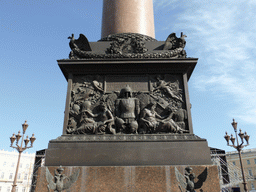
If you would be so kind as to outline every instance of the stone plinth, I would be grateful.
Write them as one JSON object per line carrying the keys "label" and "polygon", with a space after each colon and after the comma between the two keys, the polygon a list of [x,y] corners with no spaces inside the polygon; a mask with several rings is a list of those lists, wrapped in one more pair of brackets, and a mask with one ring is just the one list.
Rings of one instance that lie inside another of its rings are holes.
{"label": "stone plinth", "polygon": [[[64,167],[64,174],[68,176],[75,172],[77,169],[81,169],[77,180],[67,191],[78,192],[102,192],[100,191],[109,192],[118,192],[122,191],[131,192],[176,192],[180,191],[179,185],[180,184],[175,174],[175,166],[106,166],[92,167]],[[191,166],[196,177],[195,183],[199,182],[197,177],[200,175],[204,178],[206,171],[207,173],[206,181],[202,182],[202,186],[195,191],[204,190],[202,191],[220,192],[218,170],[216,166],[208,166]],[[35,192],[48,192],[47,186],[46,175],[46,167],[39,168],[37,183]],[[186,166],[178,166],[176,167],[181,174],[184,175],[184,170]],[[54,174],[54,169],[57,169],[59,167],[47,167],[53,176]],[[186,190],[182,189],[184,191]]]}
{"label": "stone plinth", "polygon": [[89,135],[82,135],[72,136],[68,135],[59,137],[55,140],[51,140],[46,151],[46,156],[45,165],[48,166],[60,166],[58,165],[67,166],[132,166],[172,165],[211,165],[210,154],[210,150],[205,139],[202,139],[192,134],[181,135],[177,134],[156,134],[154,135],[97,135],[93,136]]}

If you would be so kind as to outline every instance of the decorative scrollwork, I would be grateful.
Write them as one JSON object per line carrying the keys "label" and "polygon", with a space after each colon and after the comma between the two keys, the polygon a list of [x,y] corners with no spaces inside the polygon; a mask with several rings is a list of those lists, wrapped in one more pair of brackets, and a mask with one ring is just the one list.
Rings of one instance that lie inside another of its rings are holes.
{"label": "decorative scrollwork", "polygon": [[69,45],[71,49],[69,56],[70,59],[95,59],[99,58],[103,59],[112,58],[172,58],[186,58],[186,53],[184,49],[186,43],[185,38],[186,36],[182,34],[180,38],[177,38],[175,32],[169,35],[164,45],[162,50],[155,51],[153,50],[149,51],[146,45],[146,42],[151,42],[156,41],[155,39],[144,35],[131,33],[125,33],[123,34],[118,34],[110,35],[100,40],[101,41],[111,41],[110,47],[105,50],[105,53],[101,53],[96,50],[92,51],[90,44],[85,36],[81,33],[79,38],[75,39],[73,34],[69,37],[70,41]]}

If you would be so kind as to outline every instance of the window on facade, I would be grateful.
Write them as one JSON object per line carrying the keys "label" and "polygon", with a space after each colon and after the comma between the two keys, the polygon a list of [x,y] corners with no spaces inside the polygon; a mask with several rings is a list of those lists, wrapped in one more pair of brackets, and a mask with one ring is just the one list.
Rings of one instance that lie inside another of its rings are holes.
{"label": "window on facade", "polygon": [[21,172],[20,174],[19,172],[17,180],[18,179],[22,178],[21,177]]}
{"label": "window on facade", "polygon": [[0,192],[2,191],[2,186],[0,186]]}
{"label": "window on facade", "polygon": [[1,175],[1,179],[5,178],[4,177],[4,172],[2,172]]}
{"label": "window on facade", "polygon": [[11,166],[12,167],[14,167],[15,163],[13,162]]}
{"label": "window on facade", "polygon": [[232,161],[233,165],[237,165],[235,164],[237,163],[233,162]]}
{"label": "window on facade", "polygon": [[26,168],[29,168],[29,164],[26,164]]}
{"label": "window on facade", "polygon": [[9,178],[10,179],[12,179],[13,175],[13,173],[10,173]]}
{"label": "window on facade", "polygon": [[22,162],[20,165],[20,168],[22,168]]}
{"label": "window on facade", "polygon": [[237,173],[235,171],[234,174],[235,178],[237,178]]}
{"label": "window on facade", "polygon": [[3,166],[6,166],[6,162],[5,163],[4,161]]}
{"label": "window on facade", "polygon": [[25,192],[26,190],[26,188],[24,186],[22,189],[22,192]]}
{"label": "window on facade", "polygon": [[255,189],[254,184],[252,182],[251,187],[253,189]]}
{"label": "window on facade", "polygon": [[17,186],[15,192],[18,192],[18,188]]}
{"label": "window on facade", "polygon": [[250,176],[253,176],[252,170],[250,168],[248,171]]}
{"label": "window on facade", "polygon": [[256,159],[254,159],[254,163],[256,164]]}
{"label": "window on facade", "polygon": [[28,178],[28,174],[25,174],[24,179],[25,180],[29,179]]}
{"label": "window on facade", "polygon": [[247,164],[250,165],[250,160],[247,160]]}
{"label": "window on facade", "polygon": [[7,192],[10,192],[10,187],[8,187],[7,190]]}

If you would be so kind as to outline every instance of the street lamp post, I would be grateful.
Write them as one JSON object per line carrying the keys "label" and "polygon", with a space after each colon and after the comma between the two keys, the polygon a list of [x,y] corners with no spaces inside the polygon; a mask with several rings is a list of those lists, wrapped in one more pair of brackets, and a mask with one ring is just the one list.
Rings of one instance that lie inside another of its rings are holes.
{"label": "street lamp post", "polygon": [[[237,132],[237,123],[233,118],[233,122],[231,123],[234,129],[236,136],[236,138],[235,139],[231,133],[231,138],[226,131],[226,135],[223,137],[226,139],[227,143],[227,145],[235,148],[238,152],[240,161],[242,176],[243,180],[244,190],[246,192],[248,192],[248,189],[246,180],[244,172],[242,160],[241,153],[242,148],[248,146],[249,144],[249,137],[250,137],[246,132],[244,133],[243,134],[241,128],[239,133],[238,135]],[[239,134],[240,140],[241,138],[241,143],[239,144],[238,136]],[[231,140],[232,144],[232,145],[229,144],[229,140]],[[242,145],[244,144],[244,140],[245,140],[247,144],[246,145]],[[235,145],[235,140],[237,141],[237,145]]]}
{"label": "street lamp post", "polygon": [[[12,192],[15,192],[16,190],[16,186],[18,171],[20,162],[21,154],[24,151],[29,148],[32,148],[33,146],[33,144],[36,139],[34,136],[34,134],[32,134],[32,136],[29,140],[28,135],[25,140],[24,137],[24,136],[28,126],[27,122],[26,120],[24,124],[22,124],[23,133],[22,136],[20,134],[20,130],[16,136],[14,133],[12,137],[10,137],[11,142],[11,146],[9,147],[15,148],[19,153],[18,160],[17,164],[16,171],[13,184],[12,187]],[[22,138],[21,144],[20,145],[18,144],[21,137],[23,137]],[[13,144],[15,141],[16,139],[16,146],[13,146]],[[27,146],[29,142],[30,140],[31,146]],[[23,146],[23,140],[25,144],[25,147],[21,147]]]}

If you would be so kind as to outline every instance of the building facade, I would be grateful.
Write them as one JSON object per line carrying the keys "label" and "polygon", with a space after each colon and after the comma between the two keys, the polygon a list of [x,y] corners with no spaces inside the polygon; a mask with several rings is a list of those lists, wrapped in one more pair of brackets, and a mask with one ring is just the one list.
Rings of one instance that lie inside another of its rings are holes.
{"label": "building facade", "polygon": [[[16,169],[18,158],[18,152],[14,151],[10,152],[8,151],[0,150],[0,192],[11,192],[12,186],[14,180]],[[30,190],[31,183],[35,158],[35,154],[30,154],[26,152],[23,152],[21,156],[19,170],[17,178],[17,183],[16,192],[29,192]]]}
{"label": "building facade", "polygon": [[[242,161],[244,169],[245,176],[247,181],[248,189],[250,191],[256,191],[256,148],[252,149],[242,150]],[[226,152],[226,157],[228,165],[230,181],[232,183],[233,187],[240,187],[240,189],[243,189],[242,178],[239,156],[236,150],[231,152]]]}
{"label": "building facade", "polygon": [[215,148],[210,148],[211,154],[211,160],[213,164],[213,165],[217,165],[219,173],[220,184],[221,188],[225,185],[229,183],[230,183],[228,171],[228,167],[226,158],[226,154],[224,150]]}

